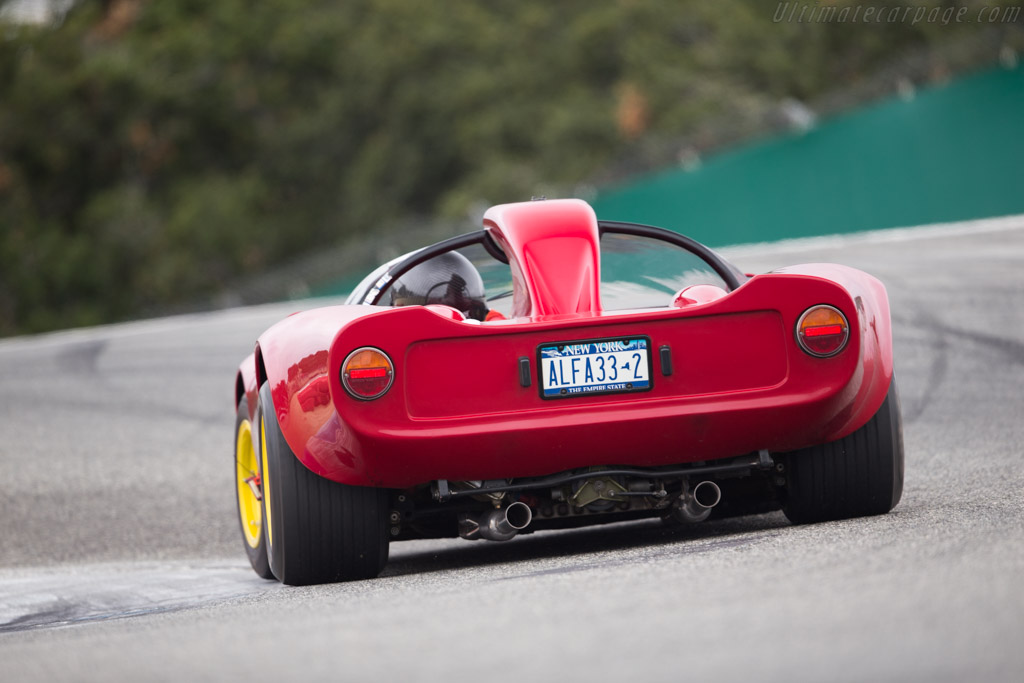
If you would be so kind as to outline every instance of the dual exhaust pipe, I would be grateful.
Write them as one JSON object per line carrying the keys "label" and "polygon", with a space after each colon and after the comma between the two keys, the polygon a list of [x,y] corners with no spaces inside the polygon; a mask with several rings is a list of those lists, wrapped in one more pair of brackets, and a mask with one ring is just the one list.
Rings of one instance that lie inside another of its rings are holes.
{"label": "dual exhaust pipe", "polygon": [[[503,508],[494,509],[479,513],[467,513],[460,516],[458,530],[461,537],[470,540],[483,539],[497,541],[506,541],[511,539],[531,523],[533,515],[531,508],[521,501],[516,501]],[[698,483],[691,489],[687,486],[674,503],[669,515],[679,522],[694,523],[706,520],[710,515],[712,510],[721,500],[721,489],[714,481],[705,480]]]}
{"label": "dual exhaust pipe", "polygon": [[506,541],[511,539],[530,524],[533,515],[530,507],[522,502],[516,501],[503,508],[495,509],[480,513],[461,515],[459,521],[459,535],[463,538],[471,540],[484,539],[498,541]]}

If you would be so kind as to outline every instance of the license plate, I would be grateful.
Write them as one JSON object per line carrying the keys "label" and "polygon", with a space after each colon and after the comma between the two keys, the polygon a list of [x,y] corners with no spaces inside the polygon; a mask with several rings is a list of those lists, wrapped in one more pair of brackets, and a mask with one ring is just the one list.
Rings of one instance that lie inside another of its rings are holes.
{"label": "license plate", "polygon": [[650,341],[647,337],[627,337],[619,338],[542,344],[538,349],[541,396],[545,398],[563,398],[598,394],[647,391],[651,388],[651,361],[649,353]]}

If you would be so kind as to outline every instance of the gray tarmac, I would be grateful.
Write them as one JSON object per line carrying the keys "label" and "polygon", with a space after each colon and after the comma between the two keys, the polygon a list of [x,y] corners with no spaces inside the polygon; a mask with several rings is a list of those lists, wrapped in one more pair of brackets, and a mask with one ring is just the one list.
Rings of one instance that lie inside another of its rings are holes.
{"label": "gray tarmac", "polygon": [[247,568],[235,519],[232,483],[233,372],[261,330],[306,303],[282,304],[0,341],[0,681],[522,680],[910,681],[1024,681],[1024,216],[949,228],[891,232],[722,251],[752,273],[801,262],[833,261],[861,268],[885,281],[892,303],[897,373],[902,395],[907,461],[904,499],[890,515],[810,526],[791,526],[780,513],[711,522],[674,531],[650,521],[527,535],[504,544],[451,540],[396,543],[382,578],[356,583],[291,589],[260,580]]}

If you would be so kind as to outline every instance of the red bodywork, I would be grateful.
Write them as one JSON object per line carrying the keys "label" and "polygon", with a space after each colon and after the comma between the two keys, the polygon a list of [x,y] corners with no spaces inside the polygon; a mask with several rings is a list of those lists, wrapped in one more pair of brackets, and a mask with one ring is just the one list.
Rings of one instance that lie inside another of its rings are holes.
{"label": "red bodywork", "polygon": [[[459,320],[438,307],[333,306],[297,313],[262,334],[254,354],[241,364],[238,385],[255,408],[258,378],[270,382],[276,414],[288,444],[303,463],[319,475],[348,484],[403,488],[438,480],[486,480],[545,475],[594,465],[655,466],[728,458],[761,450],[783,452],[842,438],[868,421],[885,399],[893,372],[889,306],[883,284],[865,273],[841,265],[819,264],[796,266],[749,279],[736,290],[717,298],[705,291],[666,300],[664,309],[604,312],[599,304],[600,266],[596,218],[584,202],[565,200],[495,207],[485,216],[485,226],[508,256],[517,292],[516,319],[480,324]],[[651,338],[653,389],[644,393],[584,396],[550,402],[539,397],[535,351],[543,343],[640,335]],[[363,402],[350,397],[340,385],[340,367],[346,356],[360,346],[374,346],[386,352],[394,362],[394,385],[381,399]],[[852,331],[846,348],[833,358],[815,358],[799,350],[793,330],[802,312],[819,303],[834,306],[846,315]],[[532,386],[520,385],[519,361],[530,358]],[[669,347],[674,372],[664,375],[659,349]]]}

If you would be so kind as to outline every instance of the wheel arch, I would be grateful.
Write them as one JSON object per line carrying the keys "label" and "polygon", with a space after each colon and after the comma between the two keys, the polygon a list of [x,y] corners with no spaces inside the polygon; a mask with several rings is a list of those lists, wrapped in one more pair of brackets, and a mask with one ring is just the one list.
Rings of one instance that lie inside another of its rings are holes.
{"label": "wheel arch", "polygon": [[242,362],[236,372],[234,390],[234,406],[237,408],[243,398],[247,398],[249,418],[251,419],[254,414],[259,386],[257,378],[258,372],[254,360],[255,354],[249,354]]}
{"label": "wheel arch", "polygon": [[234,398],[234,402],[237,407],[245,393],[244,382],[241,368],[236,374]]}

